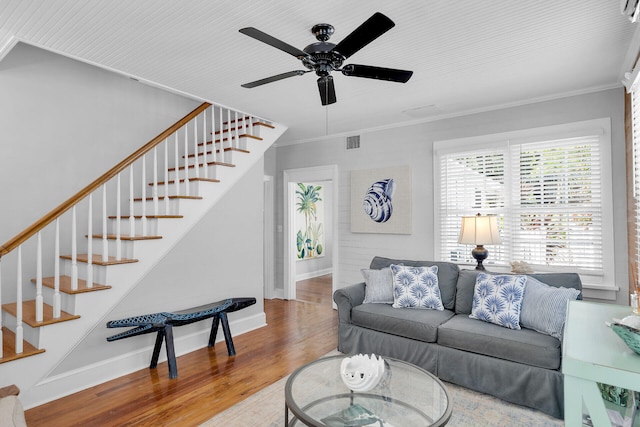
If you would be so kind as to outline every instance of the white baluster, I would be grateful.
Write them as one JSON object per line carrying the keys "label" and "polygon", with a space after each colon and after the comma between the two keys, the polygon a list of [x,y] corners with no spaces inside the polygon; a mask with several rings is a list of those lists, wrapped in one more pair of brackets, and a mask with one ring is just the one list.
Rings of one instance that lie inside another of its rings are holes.
{"label": "white baluster", "polygon": [[17,278],[16,301],[16,320],[15,343],[15,350],[16,354],[21,354],[23,351],[23,317],[22,284],[22,250],[21,246],[18,246],[17,251]]}
{"label": "white baluster", "polygon": [[36,259],[36,297],[35,301],[36,317],[37,322],[43,322],[43,306],[44,302],[42,292],[42,244],[41,231],[38,231],[36,236],[37,240]]}
{"label": "white baluster", "polygon": [[175,195],[178,196],[180,195],[179,160],[179,149],[178,130],[175,134],[174,153],[174,175]]}
{"label": "white baluster", "polygon": [[88,198],[88,221],[87,225],[88,231],[87,254],[86,279],[86,284],[87,288],[93,288],[93,223],[93,193],[91,193]]}
{"label": "white baluster", "polygon": [[[194,165],[195,177],[199,179],[199,154],[197,138],[197,126],[198,120],[197,116],[196,116],[193,121],[194,125],[193,131],[194,137],[193,136],[194,156]],[[206,150],[206,145],[205,147],[205,152]],[[186,130],[187,126],[185,126]]]}
{"label": "white baluster", "polygon": [[[3,358],[3,343],[2,321],[2,317],[0,314],[0,359]],[[0,256],[0,308],[2,305],[2,259]]]}
{"label": "white baluster", "polygon": [[116,179],[116,258],[118,261],[122,259],[122,251],[121,228],[121,176],[119,172]]}
{"label": "white baluster", "polygon": [[142,161],[141,180],[141,195],[142,205],[141,210],[142,232],[142,236],[147,236],[147,221],[146,198],[146,155],[143,155],[141,161]]}
{"label": "white baluster", "polygon": [[188,137],[187,126],[184,126],[185,131],[184,134],[184,173],[185,191],[185,195],[188,196],[190,195],[189,181],[188,162],[189,149],[188,148]]}
{"label": "white baluster", "polygon": [[77,242],[76,213],[76,206],[72,206],[72,211],[71,237],[71,276],[71,290],[78,290],[78,277],[77,254]]}
{"label": "white baluster", "polygon": [[203,133],[202,137],[204,150],[203,153],[203,166],[204,170],[203,172],[203,176],[205,179],[208,178],[208,167],[207,150],[208,152],[207,143],[207,122],[206,117],[207,119],[207,114],[206,109],[203,113],[203,130],[202,128]]}
{"label": "white baluster", "polygon": [[232,142],[231,146],[237,148],[239,148],[239,134],[240,136],[239,130],[240,124],[238,114],[238,112],[234,110],[235,128],[234,132],[235,136],[235,141],[232,140]]}
{"label": "white baluster", "polygon": [[133,237],[136,233],[135,225],[134,190],[134,175],[133,164],[129,168],[129,236]]}
{"label": "white baluster", "polygon": [[107,188],[106,184],[107,183],[103,184],[102,199],[102,261],[107,263],[108,259],[108,245],[107,224],[108,220],[107,207]]}
{"label": "white baluster", "polygon": [[[227,108],[227,135],[228,141],[227,146],[230,147],[232,142],[231,137],[232,139],[231,122],[231,110]],[[223,155],[224,149],[224,144],[221,143],[221,155]]]}
{"label": "white baluster", "polygon": [[154,215],[159,215],[159,209],[158,186],[158,164],[157,147],[154,147],[153,152],[153,184],[152,191],[153,203],[154,207],[153,212]]}
{"label": "white baluster", "polygon": [[165,214],[169,214],[169,173],[168,149],[169,141],[167,137],[164,143],[164,184],[165,182],[164,189],[164,203],[165,211],[164,209]]}
{"label": "white baluster", "polygon": [[219,107],[219,121],[220,127],[219,131],[220,141],[220,146],[219,144],[220,149],[218,152],[217,147],[214,143],[214,148],[216,151],[218,160],[216,161],[222,162],[223,160],[223,148],[222,150],[223,142],[224,127],[223,116],[223,111],[222,107]]}
{"label": "white baluster", "polygon": [[54,286],[53,309],[53,318],[59,318],[61,314],[61,307],[60,284],[60,235],[59,218],[56,218],[55,222],[54,253]]}

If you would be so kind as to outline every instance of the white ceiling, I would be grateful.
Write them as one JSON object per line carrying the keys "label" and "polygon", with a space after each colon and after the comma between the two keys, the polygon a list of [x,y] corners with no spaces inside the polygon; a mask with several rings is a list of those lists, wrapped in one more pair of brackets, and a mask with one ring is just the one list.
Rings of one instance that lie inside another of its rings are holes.
{"label": "white ceiling", "polygon": [[[280,142],[310,140],[330,134],[342,134],[407,122],[430,120],[620,86],[620,81],[638,51],[636,26],[620,14],[619,0],[544,0],[526,1],[504,0],[370,0],[366,1],[241,0],[0,0],[0,51],[19,40],[121,72],[173,90],[232,107],[288,125],[289,129]],[[393,20],[396,26],[344,62],[412,70],[415,75],[405,84],[350,77],[334,72],[338,103],[325,107],[321,106],[313,72],[251,89],[241,88],[241,84],[288,71],[304,69],[296,58],[238,32],[240,28],[253,26],[300,49],[316,41],[310,30],[314,24],[325,22],[336,27],[331,42],[337,43],[378,10]]]}

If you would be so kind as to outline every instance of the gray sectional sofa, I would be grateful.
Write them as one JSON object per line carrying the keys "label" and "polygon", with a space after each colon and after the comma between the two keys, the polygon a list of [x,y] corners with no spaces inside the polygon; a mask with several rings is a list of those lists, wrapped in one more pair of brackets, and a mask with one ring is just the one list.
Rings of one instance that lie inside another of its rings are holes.
{"label": "gray sectional sofa", "polygon": [[[443,380],[517,404],[533,408],[558,418],[563,418],[563,378],[561,372],[561,341],[557,338],[525,328],[515,330],[471,318],[475,282],[478,270],[461,270],[454,263],[402,260],[374,257],[369,269],[381,269],[395,263],[410,266],[438,266],[438,284],[444,311],[409,308],[393,308],[391,304],[363,303],[365,296],[365,282],[338,289],[333,297],[338,309],[339,323],[339,337],[338,350],[347,354],[370,353],[401,359],[426,369]],[[582,289],[579,275],[572,273],[530,274],[543,283],[556,287]]]}

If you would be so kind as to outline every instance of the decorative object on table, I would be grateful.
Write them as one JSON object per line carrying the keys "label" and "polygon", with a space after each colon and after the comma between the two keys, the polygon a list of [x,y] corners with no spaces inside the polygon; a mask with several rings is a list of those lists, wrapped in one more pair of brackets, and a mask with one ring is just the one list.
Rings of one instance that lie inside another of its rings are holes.
{"label": "decorative object on table", "polygon": [[412,192],[411,185],[411,169],[408,165],[389,168],[351,171],[351,191],[350,216],[352,232],[367,233],[411,234],[412,230],[411,203]]}
{"label": "decorative object on table", "polygon": [[615,319],[613,323],[607,323],[611,328],[625,343],[631,350],[640,355],[640,316],[630,315],[621,320]]}
{"label": "decorative object on table", "polygon": [[330,416],[323,418],[321,421],[329,427],[345,427],[370,426],[391,427],[387,424],[386,424],[372,412],[358,404],[354,404],[339,412]]}
{"label": "decorative object on table", "polygon": [[511,271],[512,273],[521,274],[529,274],[533,273],[533,270],[529,264],[525,261],[513,261],[511,262],[510,263],[511,267]]}
{"label": "decorative object on table", "polygon": [[486,270],[482,263],[488,256],[488,251],[483,245],[495,245],[501,243],[498,227],[497,216],[493,215],[482,215],[479,213],[474,216],[463,216],[462,219],[460,234],[458,243],[463,244],[475,244],[476,246],[472,251],[472,256],[476,259],[477,263],[476,270]]}
{"label": "decorative object on table", "polygon": [[382,377],[385,367],[384,359],[373,354],[369,355],[359,354],[343,359],[340,367],[341,373],[341,377],[345,385],[351,390],[355,392],[362,392],[369,391],[377,385]]}

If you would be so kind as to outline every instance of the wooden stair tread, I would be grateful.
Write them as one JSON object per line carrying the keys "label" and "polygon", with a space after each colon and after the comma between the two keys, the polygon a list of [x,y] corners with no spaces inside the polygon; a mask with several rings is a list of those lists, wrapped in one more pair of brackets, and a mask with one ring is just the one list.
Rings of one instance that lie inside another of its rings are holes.
{"label": "wooden stair tread", "polygon": [[[32,327],[40,327],[63,322],[80,318],[80,315],[75,315],[62,311],[59,318],[53,318],[53,306],[46,304],[43,305],[43,322],[36,322],[36,305],[35,300],[29,300],[27,301],[23,301],[22,308],[22,321]],[[2,309],[15,317],[17,316],[17,303],[8,303],[2,305]]]}
{"label": "wooden stair tread", "polygon": [[[120,239],[126,241],[134,241],[149,240],[162,239],[162,236],[158,235],[150,236],[142,236],[136,235],[132,236],[128,235],[124,235],[120,234]],[[107,234],[107,240],[116,240],[117,236],[114,234]],[[105,236],[101,235],[93,235],[92,238],[97,239],[101,239]],[[89,237],[86,234],[85,237]]]}
{"label": "wooden stair tread", "polygon": [[[223,149],[225,152],[230,151],[240,152],[243,153],[248,154],[251,152],[248,150],[232,147],[228,147]],[[206,151],[207,156],[208,155],[213,155],[214,153],[212,150],[210,151]],[[189,153],[188,158],[193,158],[197,156],[194,154],[190,154]],[[206,153],[201,152],[197,154],[198,157],[202,156]],[[215,150],[216,153],[220,152],[220,148]]]}
{"label": "wooden stair tread", "polygon": [[[76,294],[111,289],[111,285],[103,285],[94,283],[91,288],[87,287],[87,282],[82,279],[78,279],[78,289],[74,290],[71,287],[71,276],[60,276],[60,283],[59,287],[60,291],[67,294]],[[53,289],[55,288],[54,277],[43,277],[42,282],[43,286]],[[31,282],[36,283],[36,279],[31,279]]]}
{"label": "wooden stair tread", "polygon": [[[219,166],[232,167],[236,167],[236,165],[234,164],[222,162],[213,161],[211,162],[207,162],[206,165],[209,166]],[[177,169],[179,170],[184,170],[186,166],[181,166]],[[195,165],[189,165],[188,168],[191,169],[195,167]],[[170,171],[175,171],[176,169],[177,168],[171,168],[167,170]],[[204,167],[204,164],[200,164],[197,166],[201,167]],[[190,181],[192,180],[191,178]]]}
{"label": "wooden stair tread", "polygon": [[[189,181],[195,181],[208,182],[219,183],[220,181],[221,180],[210,178],[190,178]],[[169,182],[168,180],[168,185],[172,185],[175,184],[175,180],[170,180]],[[157,183],[157,185],[167,185],[167,183],[163,181]],[[184,178],[179,180],[180,184],[185,182]],[[153,186],[155,184],[151,183],[150,182],[149,186]],[[172,197],[176,197],[178,196],[174,196]]]}
{"label": "wooden stair tread", "polygon": [[[151,219],[174,218],[183,218],[183,215],[145,215],[144,218]],[[142,219],[143,215],[134,215],[133,217],[136,219]],[[119,217],[122,219],[127,219],[131,218],[127,215],[123,215]],[[110,216],[107,218],[112,219],[117,219],[117,216]]]}
{"label": "wooden stair tread", "polygon": [[[136,259],[132,259],[122,258],[121,260],[117,260],[114,256],[109,256],[106,262],[102,260],[102,254],[92,254],[92,264],[97,265],[117,265],[121,264],[134,263],[139,261]],[[87,254],[77,254],[77,261],[79,262],[88,263],[88,258]],[[71,260],[71,255],[62,255],[61,258],[64,259]]]}
{"label": "wooden stair tread", "polygon": [[45,352],[45,349],[38,349],[26,341],[23,341],[23,352],[19,354],[16,354],[15,349],[15,333],[5,327],[2,327],[2,336],[3,334],[2,345],[3,353],[0,359],[0,364],[22,358],[31,356]]}
{"label": "wooden stair tread", "polygon": [[[200,200],[204,198],[200,196],[182,196],[176,195],[178,196],[168,196],[169,199],[176,199],[195,200]],[[155,199],[152,197],[148,197],[144,199],[147,201],[152,201]],[[158,196],[158,200],[164,200],[166,196]],[[134,198],[134,201],[142,201],[142,198]],[[153,186],[153,183],[148,184],[152,186]]]}

